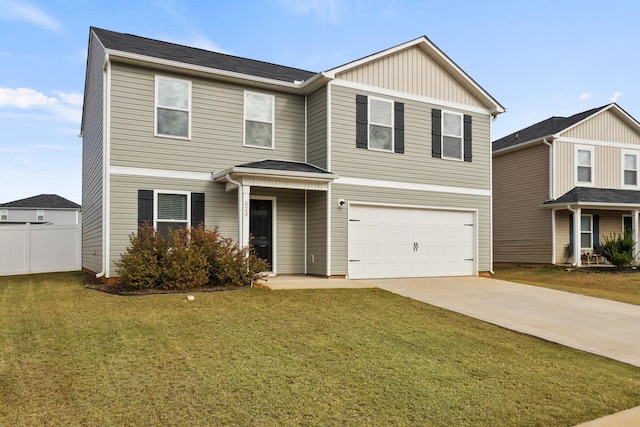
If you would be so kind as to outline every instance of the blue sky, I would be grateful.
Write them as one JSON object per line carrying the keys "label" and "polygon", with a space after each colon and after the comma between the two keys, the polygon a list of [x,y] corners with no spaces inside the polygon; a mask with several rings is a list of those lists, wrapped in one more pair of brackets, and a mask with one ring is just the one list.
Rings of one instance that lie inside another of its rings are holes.
{"label": "blue sky", "polygon": [[567,116],[614,101],[634,117],[640,120],[640,4],[635,0],[528,0],[411,1],[395,0],[277,0],[265,1],[147,0],[0,0],[0,203],[44,193],[54,193],[81,203],[81,140],[79,134],[89,26],[94,26],[320,72],[424,35],[429,38],[508,110],[493,123],[494,139],[554,115]]}

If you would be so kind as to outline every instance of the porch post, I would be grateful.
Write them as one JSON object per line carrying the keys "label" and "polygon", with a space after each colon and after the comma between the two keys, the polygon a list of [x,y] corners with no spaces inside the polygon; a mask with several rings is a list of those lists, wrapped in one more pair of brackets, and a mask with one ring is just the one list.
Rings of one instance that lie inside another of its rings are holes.
{"label": "porch post", "polygon": [[632,213],[632,236],[634,245],[633,253],[634,261],[637,260],[639,251],[638,245],[639,243],[639,232],[638,228],[639,220],[639,215],[640,211],[635,209]]}
{"label": "porch post", "polygon": [[552,256],[552,263],[554,266],[557,262],[556,257],[557,256],[556,251],[556,210],[555,208],[551,210],[552,214],[552,222],[551,226],[552,236],[552,252],[551,250]]}
{"label": "porch post", "polygon": [[240,247],[245,247],[249,245],[250,225],[250,185],[243,185],[240,190],[241,196],[241,208],[242,210],[241,219],[239,234],[239,241]]}
{"label": "porch post", "polygon": [[574,251],[574,265],[580,268],[581,264],[581,208],[577,207],[574,212],[574,239],[573,243]]}

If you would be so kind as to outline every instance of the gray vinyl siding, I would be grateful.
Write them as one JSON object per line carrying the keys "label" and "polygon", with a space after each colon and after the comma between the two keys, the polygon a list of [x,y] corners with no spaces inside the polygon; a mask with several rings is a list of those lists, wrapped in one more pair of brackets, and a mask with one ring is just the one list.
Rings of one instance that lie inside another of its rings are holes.
{"label": "gray vinyl siding", "polygon": [[[205,79],[158,72],[115,62],[112,69],[112,102],[111,157],[112,165],[119,166],[200,172],[216,172],[240,164],[267,158],[297,161],[305,161],[305,125],[304,96],[254,89]],[[155,74],[192,81],[191,140],[154,136]],[[243,106],[245,89],[275,95],[275,114],[274,119],[275,149],[243,147]]]}
{"label": "gray vinyl siding", "polygon": [[237,240],[238,232],[238,216],[237,191],[226,192],[224,185],[210,181],[206,181],[143,177],[124,175],[111,175],[110,238],[111,243],[110,252],[111,266],[110,277],[117,277],[116,269],[114,264],[129,245],[129,236],[137,231],[138,205],[138,190],[168,190],[198,192],[205,192],[205,226],[210,229],[218,225],[221,235]]}
{"label": "gray vinyl siding", "polygon": [[[477,233],[478,243],[478,271],[488,271],[492,270],[491,261],[491,235],[490,212],[490,197],[445,193],[441,193],[347,185],[333,184],[331,194],[332,200],[345,199],[346,201],[390,204],[471,210],[478,210],[478,229]],[[348,210],[345,206],[341,208],[335,203],[330,203],[331,209],[331,275],[339,276],[348,274]]]}
{"label": "gray vinyl siding", "polygon": [[[307,274],[314,275],[326,276],[327,224],[327,192],[309,191],[307,193]],[[310,260],[313,254],[313,261]]]}
{"label": "gray vinyl siding", "polygon": [[103,236],[102,223],[103,209],[102,211],[103,197],[102,191],[103,185],[103,79],[104,49],[93,35],[90,38],[85,86],[85,96],[83,109],[82,184],[82,203],[83,208],[82,229],[82,267],[96,273],[102,271],[102,261],[103,251],[102,240]]}
{"label": "gray vinyl siding", "polygon": [[[5,208],[8,209],[9,219],[10,222],[33,223],[43,222],[55,225],[73,225],[80,224],[81,218],[80,209],[72,209],[22,208]],[[44,220],[38,222],[37,213],[38,210],[44,210]]]}
{"label": "gray vinyl siding", "polygon": [[[376,151],[356,148],[356,94],[382,97],[372,92],[368,92],[334,85],[331,88],[331,158],[332,172],[345,177],[353,177],[480,189],[490,189],[490,115],[451,109],[407,99],[383,97],[391,100],[404,103],[405,135],[405,154]],[[431,114],[433,108],[472,115],[472,162],[446,160],[432,157]]]}
{"label": "gray vinyl siding", "polygon": [[305,240],[304,191],[295,190],[253,187],[251,191],[252,196],[276,196],[276,229],[274,233],[276,254],[276,274],[304,274]]}
{"label": "gray vinyl siding", "polygon": [[307,121],[308,130],[307,137],[307,162],[316,166],[327,169],[327,110],[326,106],[327,102],[327,92],[326,87],[324,87],[309,95],[307,101],[308,114]]}
{"label": "gray vinyl siding", "polygon": [[552,221],[551,210],[541,205],[549,199],[549,147],[541,143],[530,148],[495,157],[493,161],[493,196],[494,262],[552,263]]}

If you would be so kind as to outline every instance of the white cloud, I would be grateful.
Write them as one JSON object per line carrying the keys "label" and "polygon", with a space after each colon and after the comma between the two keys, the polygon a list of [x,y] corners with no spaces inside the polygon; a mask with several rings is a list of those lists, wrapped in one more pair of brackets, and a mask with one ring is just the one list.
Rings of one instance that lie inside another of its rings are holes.
{"label": "white cloud", "polygon": [[25,21],[46,29],[54,31],[61,31],[63,27],[61,23],[38,8],[21,0],[0,0],[0,18],[15,20]]}
{"label": "white cloud", "polygon": [[584,92],[586,93],[582,93],[579,97],[579,100],[586,100],[591,98],[592,97],[592,93],[588,92]]}
{"label": "white cloud", "polygon": [[57,91],[56,94],[62,103],[68,104],[74,106],[83,106],[83,95],[79,93],[68,93]]}
{"label": "white cloud", "polygon": [[619,91],[616,90],[612,98],[610,98],[611,102],[617,102],[620,97],[623,96],[623,93]]}
{"label": "white cloud", "polygon": [[340,20],[341,16],[342,0],[280,0],[281,5],[300,15],[315,15],[320,18],[334,23]]}
{"label": "white cloud", "polygon": [[38,106],[53,105],[59,103],[58,99],[51,97],[49,97],[33,89],[27,88],[19,88],[15,89],[7,88],[0,88],[0,107],[15,107],[24,109],[28,109],[34,106]]}
{"label": "white cloud", "polygon": [[[80,122],[83,102],[83,95],[78,93],[68,93],[60,91],[55,92],[56,96],[52,97],[46,95],[31,88],[4,88],[0,87],[0,107],[18,108],[24,110],[39,110],[38,117],[46,114],[50,116],[49,118],[71,122]],[[33,119],[33,114],[14,114],[1,115],[8,118],[12,116],[16,119]],[[39,117],[40,120],[47,117]]]}

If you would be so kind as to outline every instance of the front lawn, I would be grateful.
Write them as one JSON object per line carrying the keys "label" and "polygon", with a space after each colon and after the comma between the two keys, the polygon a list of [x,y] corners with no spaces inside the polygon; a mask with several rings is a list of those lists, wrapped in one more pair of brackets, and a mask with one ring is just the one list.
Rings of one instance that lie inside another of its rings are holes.
{"label": "front lawn", "polygon": [[496,279],[511,281],[539,286],[601,298],[633,304],[640,305],[640,271],[632,270],[620,272],[610,267],[600,267],[573,269],[559,266],[549,267],[501,266],[496,266],[492,277]]}
{"label": "front lawn", "polygon": [[640,405],[640,368],[634,367],[532,338],[378,289],[272,291],[253,289],[195,294],[195,301],[187,301],[184,294],[121,297],[84,288],[80,273],[0,277],[0,425],[194,425],[275,426],[287,425],[554,426],[567,426]]}

